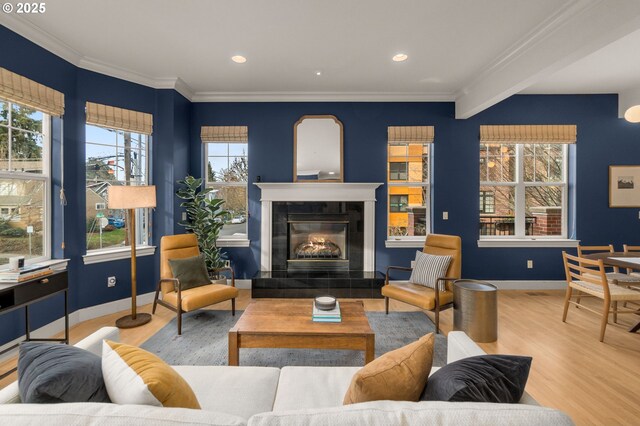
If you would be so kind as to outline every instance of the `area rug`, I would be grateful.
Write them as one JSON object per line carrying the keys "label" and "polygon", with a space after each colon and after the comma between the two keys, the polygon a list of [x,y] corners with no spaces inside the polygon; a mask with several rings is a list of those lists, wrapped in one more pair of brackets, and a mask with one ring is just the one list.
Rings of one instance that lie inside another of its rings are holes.
{"label": "area rug", "polygon": [[[237,310],[235,318],[229,311],[209,310],[201,310],[183,316],[183,335],[178,337],[175,318],[140,346],[155,354],[171,365],[228,365],[228,333],[243,312]],[[365,354],[361,351],[339,350],[286,349],[248,349],[240,349],[240,365],[280,367],[289,366],[363,366]],[[375,334],[375,349],[376,358],[385,353],[415,341],[429,332],[434,332],[434,325],[423,312],[391,312],[388,316],[381,312],[366,312],[369,322]],[[446,364],[447,343],[445,336],[439,333],[436,337],[433,366],[442,366]]]}

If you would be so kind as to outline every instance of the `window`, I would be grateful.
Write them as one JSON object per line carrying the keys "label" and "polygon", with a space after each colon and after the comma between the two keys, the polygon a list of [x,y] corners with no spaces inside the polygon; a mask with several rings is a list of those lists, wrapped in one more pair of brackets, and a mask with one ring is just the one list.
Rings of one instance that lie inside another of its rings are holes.
{"label": "window", "polygon": [[390,195],[390,212],[406,212],[407,210],[408,199],[408,195]]}
{"label": "window", "polygon": [[50,257],[49,227],[50,173],[50,116],[38,110],[0,99],[0,266],[7,264],[10,256],[24,256],[29,263]]}
{"label": "window", "polygon": [[539,238],[544,237],[566,238],[567,196],[567,144],[551,143],[511,144],[489,143],[480,145],[480,235],[487,237]]}
{"label": "window", "polygon": [[408,162],[390,162],[389,165],[389,181],[406,181],[407,179]]}
{"label": "window", "polygon": [[211,142],[205,143],[206,173],[206,185],[214,190],[211,193],[213,197],[225,200],[223,208],[230,212],[226,219],[220,234],[220,239],[247,239],[248,200],[247,196],[248,182],[248,142],[244,140],[235,142]]}
{"label": "window", "polygon": [[[126,214],[126,210],[108,209],[107,189],[113,185],[145,185],[149,183],[148,174],[148,152],[150,136],[146,134],[125,131],[86,124],[86,154],[85,158],[86,174],[86,243],[88,252],[130,245]],[[150,233],[149,209],[136,209],[136,245],[148,245]]]}
{"label": "window", "polygon": [[408,142],[404,143],[390,142],[388,147],[388,237],[395,239],[423,239],[429,230],[429,185],[430,181],[429,148],[430,144],[425,142]]}
{"label": "window", "polygon": [[480,191],[480,213],[491,214],[495,212],[495,197],[493,191]]}

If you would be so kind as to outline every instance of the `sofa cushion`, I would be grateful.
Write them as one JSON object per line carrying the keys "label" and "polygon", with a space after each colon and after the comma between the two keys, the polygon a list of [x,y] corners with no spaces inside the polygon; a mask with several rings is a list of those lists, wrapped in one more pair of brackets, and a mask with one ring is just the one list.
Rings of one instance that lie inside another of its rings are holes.
{"label": "sofa cushion", "polygon": [[103,378],[100,357],[88,351],[72,346],[51,343],[23,342],[19,348],[18,369],[20,400],[26,403],[96,402],[110,402]]}
{"label": "sofa cushion", "polygon": [[218,366],[173,366],[177,373],[188,383],[195,394],[203,410],[222,412],[238,416],[248,420],[252,415],[272,410],[278,389],[278,383],[280,372],[279,368],[265,367],[241,367]]}
{"label": "sofa cushion", "polygon": [[281,369],[273,411],[279,411],[340,406],[343,402],[343,398],[355,373],[359,371],[361,367],[296,367],[289,366]]}
{"label": "sofa cushion", "polygon": [[95,403],[70,403],[66,404],[12,404],[0,406],[0,425],[41,426],[111,426],[116,425],[123,426],[127,425],[144,426],[178,426],[182,425],[205,426],[241,426],[247,424],[244,419],[232,415],[201,410],[178,408],[168,408],[139,405],[126,405]]}
{"label": "sofa cushion", "polygon": [[429,333],[418,340],[401,348],[391,351],[372,361],[356,373],[344,397],[344,405],[377,400],[390,400],[417,401],[424,388],[432,366],[433,356],[434,337],[433,333]]}
{"label": "sofa cushion", "polygon": [[489,426],[534,426],[543,425],[566,426],[574,425],[568,416],[557,410],[542,407],[518,404],[461,403],[432,401],[420,402],[388,401],[376,401],[339,407],[265,413],[253,416],[249,421],[249,426],[294,426],[303,425],[307,426],[362,425],[382,426],[395,425],[460,425]]}
{"label": "sofa cushion", "polygon": [[102,367],[104,379],[110,399],[117,404],[133,404],[188,408],[200,408],[197,398],[185,380],[181,378],[179,374],[157,356],[137,347],[109,341],[104,341],[103,348]]}
{"label": "sofa cushion", "polygon": [[522,397],[527,380],[532,359],[528,357],[503,355],[482,355],[463,359],[444,366],[430,378],[422,395],[421,400],[440,401],[479,402],[506,403],[518,403]]}

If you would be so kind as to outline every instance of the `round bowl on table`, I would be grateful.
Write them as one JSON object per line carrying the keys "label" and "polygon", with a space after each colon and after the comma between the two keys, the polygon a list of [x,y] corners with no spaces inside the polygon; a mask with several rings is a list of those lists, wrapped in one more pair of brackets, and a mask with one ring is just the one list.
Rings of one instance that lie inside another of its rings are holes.
{"label": "round bowl on table", "polygon": [[326,311],[334,309],[336,305],[336,298],[331,296],[320,296],[315,298],[314,302],[317,309]]}

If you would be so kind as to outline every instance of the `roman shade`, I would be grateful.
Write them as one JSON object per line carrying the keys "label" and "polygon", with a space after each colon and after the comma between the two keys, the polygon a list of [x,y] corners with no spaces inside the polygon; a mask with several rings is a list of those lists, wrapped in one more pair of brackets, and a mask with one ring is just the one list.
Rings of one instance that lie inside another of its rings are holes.
{"label": "roman shade", "polygon": [[248,126],[202,126],[201,131],[201,138],[203,143],[218,142],[248,142]]}
{"label": "roman shade", "polygon": [[388,126],[388,141],[390,145],[398,144],[417,143],[432,143],[434,140],[434,126]]}
{"label": "roman shade", "polygon": [[103,127],[125,131],[144,134],[151,135],[153,130],[153,115],[146,113],[110,106],[90,102],[86,102],[86,123]]}
{"label": "roman shade", "polygon": [[62,116],[64,113],[64,94],[60,92],[15,73],[4,68],[0,68],[0,97],[14,103],[20,104],[46,113],[53,116]]}
{"label": "roman shade", "polygon": [[576,142],[577,138],[577,125],[484,125],[480,127],[480,142],[484,144],[533,144],[537,143],[542,144],[572,144]]}

